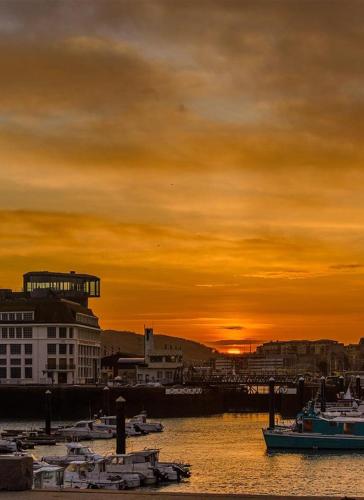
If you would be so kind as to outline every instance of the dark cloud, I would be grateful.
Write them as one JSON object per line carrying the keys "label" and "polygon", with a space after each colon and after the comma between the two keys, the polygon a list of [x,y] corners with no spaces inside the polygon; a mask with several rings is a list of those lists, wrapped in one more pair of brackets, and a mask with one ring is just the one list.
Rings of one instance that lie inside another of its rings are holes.
{"label": "dark cloud", "polygon": [[363,268],[364,266],[363,264],[354,263],[352,264],[340,264],[332,265],[331,264],[330,269],[341,270],[351,270]]}
{"label": "dark cloud", "polygon": [[246,328],[240,325],[228,325],[226,326],[221,326],[220,329],[229,330],[243,330]]}

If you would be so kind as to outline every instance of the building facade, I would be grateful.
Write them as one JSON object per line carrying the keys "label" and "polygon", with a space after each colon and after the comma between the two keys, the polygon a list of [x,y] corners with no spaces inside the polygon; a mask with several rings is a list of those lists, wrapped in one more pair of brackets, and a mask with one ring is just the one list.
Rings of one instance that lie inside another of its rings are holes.
{"label": "building facade", "polygon": [[79,384],[97,382],[100,377],[100,330],[98,319],[88,307],[88,297],[99,297],[99,279],[94,276],[71,273],[56,273],[41,272],[24,274],[24,292],[14,292],[7,290],[0,290],[0,384]]}
{"label": "building facade", "polygon": [[152,328],[145,328],[144,335],[145,349],[144,364],[136,365],[137,375],[137,382],[142,383],[151,383],[155,382],[163,384],[168,384],[179,383],[182,381],[183,369],[183,358],[182,351],[172,344],[165,345],[164,349],[155,349],[154,344],[154,333]]}

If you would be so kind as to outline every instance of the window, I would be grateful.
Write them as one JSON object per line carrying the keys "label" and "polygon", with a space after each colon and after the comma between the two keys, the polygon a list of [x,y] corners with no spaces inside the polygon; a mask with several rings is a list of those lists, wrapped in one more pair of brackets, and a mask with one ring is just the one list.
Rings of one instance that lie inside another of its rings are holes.
{"label": "window", "polygon": [[19,367],[12,367],[10,370],[10,378],[14,379],[18,379],[21,378],[21,368]]}
{"label": "window", "polygon": [[9,321],[15,321],[15,313],[9,313]]}
{"label": "window", "polygon": [[8,332],[8,334],[9,338],[15,338],[15,331],[14,327],[9,327]]}
{"label": "window", "polygon": [[22,328],[20,327],[16,327],[15,332],[16,330],[16,338],[20,339],[21,337],[22,339]]}
{"label": "window", "polygon": [[6,328],[3,327],[1,330],[1,334],[2,338],[8,338],[8,328],[4,327]]}
{"label": "window", "polygon": [[73,327],[70,327],[69,330],[69,338],[73,338]]}
{"label": "window", "polygon": [[23,337],[26,338],[32,338],[33,336],[33,332],[32,327],[24,327],[23,330]]}
{"label": "window", "polygon": [[47,363],[47,369],[56,369],[56,358],[48,358]]}
{"label": "window", "polygon": [[21,359],[19,358],[13,358],[10,360],[10,364],[14,366],[22,365],[21,364]]}
{"label": "window", "polygon": [[47,337],[50,338],[56,338],[56,327],[48,327],[47,330]]}
{"label": "window", "polygon": [[7,345],[5,344],[0,344],[0,355],[6,355],[7,353]]}
{"label": "window", "polygon": [[25,378],[32,378],[32,367],[25,367]]}
{"label": "window", "polygon": [[3,313],[2,315],[2,319],[3,321],[7,321],[8,319],[8,313]]}
{"label": "window", "polygon": [[60,327],[59,330],[59,337],[62,338],[66,338],[67,336],[67,328],[63,327]]}
{"label": "window", "polygon": [[18,368],[10,368],[10,378],[21,378],[21,368],[17,367]]}
{"label": "window", "polygon": [[10,353],[13,354],[21,354],[21,344],[10,344]]}
{"label": "window", "polygon": [[69,354],[72,355],[74,354],[74,346],[73,344],[69,344]]}
{"label": "window", "polygon": [[66,369],[67,367],[67,358],[60,358],[59,361],[59,368],[62,369]]}
{"label": "window", "polygon": [[24,353],[28,355],[30,354],[31,356],[32,352],[32,344],[25,344],[24,347]]}
{"label": "window", "polygon": [[25,365],[32,365],[32,358],[26,358],[25,361]]}
{"label": "window", "polygon": [[0,365],[3,366],[7,364],[7,360],[5,358],[1,358],[0,361]]}
{"label": "window", "polygon": [[50,354],[57,354],[57,344],[48,344],[47,347],[47,353]]}
{"label": "window", "polygon": [[33,315],[33,311],[31,312],[25,312],[23,313],[23,317],[24,321],[32,321],[34,316]]}
{"label": "window", "polygon": [[22,313],[16,313],[16,321],[22,321],[22,317],[23,317]]}
{"label": "window", "polygon": [[63,354],[61,355],[67,354],[67,345],[65,344],[59,344],[59,354]]}
{"label": "window", "polygon": [[2,378],[6,378],[7,376],[7,369],[5,368],[0,368],[0,379]]}

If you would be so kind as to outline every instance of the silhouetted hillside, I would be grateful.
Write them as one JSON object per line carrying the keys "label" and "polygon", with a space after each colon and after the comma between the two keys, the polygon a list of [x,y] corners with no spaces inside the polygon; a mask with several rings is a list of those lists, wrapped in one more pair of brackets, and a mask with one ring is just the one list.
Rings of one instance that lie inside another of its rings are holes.
{"label": "silhouetted hillside", "polygon": [[[135,332],[125,331],[104,330],[102,333],[102,345],[107,348],[107,354],[119,351],[140,356],[144,355],[144,336]],[[185,362],[192,362],[205,361],[216,356],[214,350],[200,343],[181,338],[164,335],[155,334],[155,349],[163,348],[167,345],[181,347]]]}

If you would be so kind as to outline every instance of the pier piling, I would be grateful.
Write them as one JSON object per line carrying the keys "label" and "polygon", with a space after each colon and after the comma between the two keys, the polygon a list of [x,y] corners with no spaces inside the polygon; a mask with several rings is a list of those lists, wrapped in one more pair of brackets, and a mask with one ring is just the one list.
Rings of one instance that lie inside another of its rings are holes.
{"label": "pier piling", "polygon": [[116,425],[117,429],[116,444],[116,454],[124,454],[126,451],[126,447],[125,443],[126,439],[125,430],[125,403],[126,403],[125,399],[120,396],[116,400]]}
{"label": "pier piling", "polygon": [[297,397],[298,411],[301,411],[303,408],[305,403],[304,398],[304,388],[305,382],[304,377],[299,377],[298,382],[297,393]]}
{"label": "pier piling", "polygon": [[326,410],[326,380],[324,376],[322,376],[321,379],[321,412],[325,412]]}
{"label": "pier piling", "polygon": [[51,396],[52,394],[50,390],[45,391],[45,431],[47,435],[51,435]]}
{"label": "pier piling", "polygon": [[356,395],[357,399],[361,399],[361,380],[360,375],[357,375],[356,378]]}
{"label": "pier piling", "polygon": [[269,380],[269,428],[272,429],[275,427],[275,380],[272,376]]}
{"label": "pier piling", "polygon": [[110,388],[107,386],[106,385],[103,389],[103,403],[104,415],[110,416]]}
{"label": "pier piling", "polygon": [[344,378],[342,374],[339,378],[339,393],[344,393],[345,390],[344,385]]}

